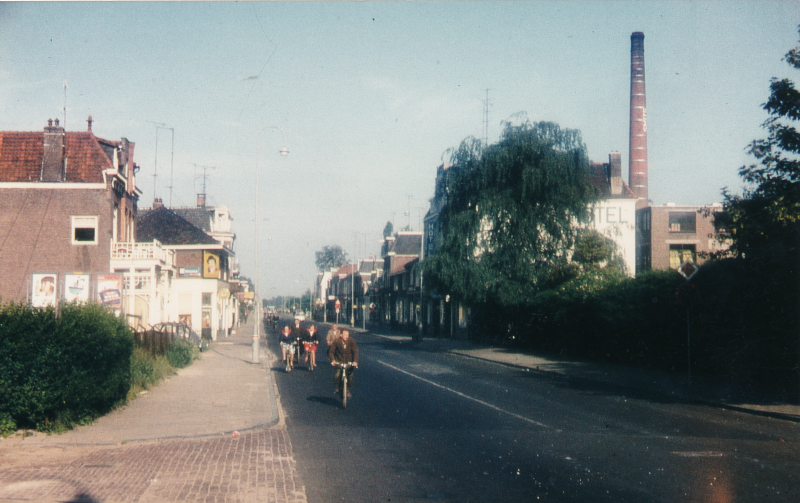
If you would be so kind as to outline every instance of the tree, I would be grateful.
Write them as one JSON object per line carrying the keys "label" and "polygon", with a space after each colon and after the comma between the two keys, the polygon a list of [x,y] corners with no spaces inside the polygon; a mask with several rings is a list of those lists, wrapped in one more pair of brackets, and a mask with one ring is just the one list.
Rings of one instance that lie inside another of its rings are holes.
{"label": "tree", "polygon": [[484,303],[504,307],[519,306],[537,292],[559,281],[567,267],[578,229],[576,224],[589,220],[588,206],[596,200],[597,194],[590,181],[588,157],[579,130],[561,129],[557,124],[547,122],[533,123],[525,120],[519,124],[506,123],[498,144],[486,147],[476,138],[466,138],[452,154],[447,200],[441,214],[443,244],[435,255],[426,261],[426,278],[431,278],[438,287],[456,295],[470,304]]}
{"label": "tree", "polygon": [[383,231],[383,235],[384,239],[392,235],[393,231],[393,225],[391,221],[387,221]]}
{"label": "tree", "polygon": [[[731,253],[736,256],[782,262],[788,259],[796,261],[800,236],[800,135],[794,126],[800,118],[800,93],[791,80],[772,78],[769,99],[761,106],[771,115],[762,126],[769,132],[767,139],[753,140],[747,151],[759,162],[739,168],[739,173],[747,185],[742,196],[735,196],[723,191],[725,199],[724,210],[715,220],[717,225],[732,242]],[[791,67],[800,70],[800,45],[788,52],[784,59]]]}
{"label": "tree", "polygon": [[347,260],[347,255],[340,246],[336,245],[324,246],[322,250],[315,252],[316,257],[315,262],[318,270],[322,272],[335,268],[341,267]]}

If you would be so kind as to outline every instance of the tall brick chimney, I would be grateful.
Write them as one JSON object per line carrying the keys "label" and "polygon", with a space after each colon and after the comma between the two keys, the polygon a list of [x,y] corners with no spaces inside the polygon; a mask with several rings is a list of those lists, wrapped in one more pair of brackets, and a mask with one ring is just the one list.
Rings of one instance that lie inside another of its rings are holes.
{"label": "tall brick chimney", "polygon": [[41,179],[42,182],[60,182],[64,180],[64,128],[59,126],[59,122],[57,118],[54,125],[52,120],[48,118],[48,124],[44,129],[43,158],[42,162]]}
{"label": "tall brick chimney", "polygon": [[637,197],[637,208],[646,207],[648,203],[648,180],[647,147],[646,105],[645,90],[644,39],[644,33],[635,31],[631,36],[631,80],[630,103],[629,173],[629,185]]}

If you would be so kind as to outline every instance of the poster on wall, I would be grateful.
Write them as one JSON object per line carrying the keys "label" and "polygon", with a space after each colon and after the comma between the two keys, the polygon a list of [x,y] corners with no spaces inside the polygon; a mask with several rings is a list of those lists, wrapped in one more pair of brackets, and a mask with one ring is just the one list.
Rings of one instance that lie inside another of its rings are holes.
{"label": "poster on wall", "polygon": [[202,277],[201,271],[202,267],[179,267],[179,276],[184,277]]}
{"label": "poster on wall", "polygon": [[90,275],[74,273],[72,274],[65,274],[65,280],[64,299],[68,302],[88,302],[89,296]]}
{"label": "poster on wall", "polygon": [[97,286],[98,298],[102,305],[114,309],[122,309],[122,275],[116,274],[101,274],[97,276]]}
{"label": "poster on wall", "polygon": [[203,251],[203,277],[208,278],[219,279],[220,275],[219,268],[219,254],[207,251]]}
{"label": "poster on wall", "polygon": [[40,307],[55,306],[56,302],[56,286],[57,274],[53,273],[34,273],[32,276],[32,287],[31,305],[34,307]]}

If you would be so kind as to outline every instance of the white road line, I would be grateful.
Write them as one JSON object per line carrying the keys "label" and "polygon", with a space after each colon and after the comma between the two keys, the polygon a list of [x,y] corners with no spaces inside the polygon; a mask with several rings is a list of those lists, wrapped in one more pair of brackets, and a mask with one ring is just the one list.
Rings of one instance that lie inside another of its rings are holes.
{"label": "white road line", "polygon": [[530,423],[543,428],[550,428],[549,426],[503,409],[491,404],[470,396],[424,378],[379,360],[374,360],[379,363],[392,369],[422,381],[426,383],[451,392],[459,396],[473,401],[490,408],[509,415],[516,418]]}

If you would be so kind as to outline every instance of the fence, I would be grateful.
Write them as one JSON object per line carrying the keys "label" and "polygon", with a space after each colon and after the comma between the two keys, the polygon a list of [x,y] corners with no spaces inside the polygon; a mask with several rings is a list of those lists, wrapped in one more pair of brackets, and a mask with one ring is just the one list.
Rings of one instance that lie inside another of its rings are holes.
{"label": "fence", "polygon": [[169,347],[173,339],[180,338],[177,334],[155,330],[143,330],[134,332],[136,345],[144,348],[154,356],[161,354],[165,354]]}

